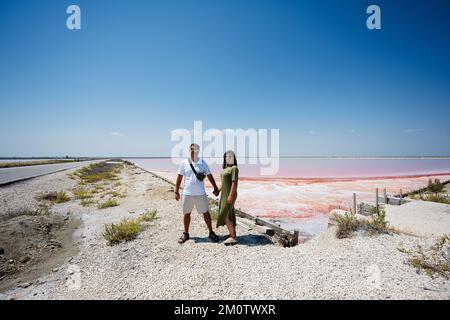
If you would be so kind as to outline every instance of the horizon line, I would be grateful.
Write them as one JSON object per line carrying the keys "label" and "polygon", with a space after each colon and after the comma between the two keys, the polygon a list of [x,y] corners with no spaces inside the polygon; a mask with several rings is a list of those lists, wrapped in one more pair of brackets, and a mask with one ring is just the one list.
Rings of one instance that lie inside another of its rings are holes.
{"label": "horizon line", "polygon": [[[379,155],[367,156],[350,155],[352,156],[338,155],[327,156],[315,155],[309,155],[305,156],[280,156],[277,158],[288,159],[331,159],[335,158],[346,159],[394,159],[421,159],[425,158],[429,159],[433,158],[437,158],[441,159],[446,158],[450,158],[450,155],[405,155],[383,156]],[[173,157],[167,156],[22,156],[12,156],[8,157],[0,157],[0,160],[11,160],[44,159],[105,159],[109,158],[132,159],[170,159]],[[261,157],[250,157],[247,156],[243,157],[237,157],[242,159],[263,158]],[[201,157],[206,159],[215,158],[223,158],[220,156],[215,157]],[[273,156],[269,155],[267,157],[271,158]]]}

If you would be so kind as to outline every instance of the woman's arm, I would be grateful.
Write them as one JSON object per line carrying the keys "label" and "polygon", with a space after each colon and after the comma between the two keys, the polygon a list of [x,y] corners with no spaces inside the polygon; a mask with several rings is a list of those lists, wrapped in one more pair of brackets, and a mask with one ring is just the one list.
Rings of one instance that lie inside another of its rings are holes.
{"label": "woman's arm", "polygon": [[237,179],[233,181],[232,184],[231,188],[230,193],[227,199],[227,203],[231,204],[233,201],[235,195],[237,191],[238,181]]}

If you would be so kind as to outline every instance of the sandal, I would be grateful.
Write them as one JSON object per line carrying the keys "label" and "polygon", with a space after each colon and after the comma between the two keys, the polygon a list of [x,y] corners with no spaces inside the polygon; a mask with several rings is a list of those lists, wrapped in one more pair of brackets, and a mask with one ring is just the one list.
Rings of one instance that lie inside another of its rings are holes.
{"label": "sandal", "polygon": [[215,242],[219,241],[219,236],[213,232],[210,232],[209,234],[209,238],[213,241]]}
{"label": "sandal", "polygon": [[189,234],[190,233],[183,232],[183,235],[179,238],[178,243],[182,244],[183,243],[190,239]]}
{"label": "sandal", "polygon": [[228,239],[223,242],[226,246],[233,245],[237,244],[237,240],[235,238],[229,237]]}

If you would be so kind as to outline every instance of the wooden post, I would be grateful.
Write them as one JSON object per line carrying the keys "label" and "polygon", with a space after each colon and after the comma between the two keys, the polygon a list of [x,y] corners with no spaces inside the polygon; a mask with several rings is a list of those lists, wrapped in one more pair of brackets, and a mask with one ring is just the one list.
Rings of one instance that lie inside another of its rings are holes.
{"label": "wooden post", "polygon": [[384,190],[384,201],[386,205],[388,202],[387,194],[386,189],[385,187]]}
{"label": "wooden post", "polygon": [[378,213],[378,199],[379,201],[378,197],[379,195],[378,191],[378,188],[376,188],[376,192],[375,207],[377,215]]}
{"label": "wooden post", "polygon": [[294,246],[298,245],[299,230],[295,230],[294,233],[292,241],[290,245],[293,247]]}
{"label": "wooden post", "polygon": [[356,199],[356,193],[353,193],[353,214],[357,214],[357,210]]}

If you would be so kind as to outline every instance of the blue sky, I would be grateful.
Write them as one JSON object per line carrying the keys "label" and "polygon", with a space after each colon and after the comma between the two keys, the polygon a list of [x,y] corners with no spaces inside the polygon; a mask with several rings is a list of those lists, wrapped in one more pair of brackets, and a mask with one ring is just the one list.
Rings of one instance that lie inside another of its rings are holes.
{"label": "blue sky", "polygon": [[[59,156],[64,155],[97,156],[168,156],[174,143],[170,141],[170,131],[177,128],[192,129],[194,120],[202,120],[204,128],[279,128],[281,156],[321,155],[450,155],[450,26],[448,1],[269,1],[265,0],[195,1],[117,1],[96,0],[46,1],[0,0],[0,156]],[[82,29],[71,31],[66,28],[66,7],[71,4],[79,4],[82,14]],[[371,3],[381,6],[382,30],[368,30],[366,9]]]}

